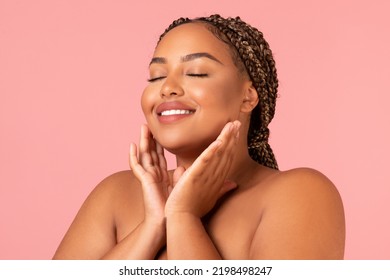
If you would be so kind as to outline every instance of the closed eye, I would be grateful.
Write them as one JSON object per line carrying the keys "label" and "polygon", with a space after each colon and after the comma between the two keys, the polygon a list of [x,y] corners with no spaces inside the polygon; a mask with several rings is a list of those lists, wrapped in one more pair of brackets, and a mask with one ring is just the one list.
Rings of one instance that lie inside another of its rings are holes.
{"label": "closed eye", "polygon": [[154,82],[165,78],[165,76],[161,76],[159,77],[151,78],[146,81],[150,82]]}
{"label": "closed eye", "polygon": [[[208,74],[204,73],[198,74],[192,73],[188,73],[190,74],[186,74],[187,76],[192,77],[198,77],[202,78],[204,77],[208,77]],[[160,77],[151,78],[146,81],[150,82],[153,82],[166,78],[165,76],[158,76]]]}
{"label": "closed eye", "polygon": [[190,73],[188,74],[187,75],[187,76],[194,77],[208,77],[208,74],[203,73],[201,74],[196,74]]}

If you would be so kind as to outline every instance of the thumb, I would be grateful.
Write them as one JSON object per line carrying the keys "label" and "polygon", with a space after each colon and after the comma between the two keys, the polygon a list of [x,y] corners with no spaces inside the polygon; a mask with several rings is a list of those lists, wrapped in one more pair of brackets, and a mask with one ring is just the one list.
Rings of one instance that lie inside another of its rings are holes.
{"label": "thumb", "polygon": [[224,195],[226,193],[238,187],[237,183],[233,181],[226,179],[223,184],[223,185],[220,190],[220,197]]}

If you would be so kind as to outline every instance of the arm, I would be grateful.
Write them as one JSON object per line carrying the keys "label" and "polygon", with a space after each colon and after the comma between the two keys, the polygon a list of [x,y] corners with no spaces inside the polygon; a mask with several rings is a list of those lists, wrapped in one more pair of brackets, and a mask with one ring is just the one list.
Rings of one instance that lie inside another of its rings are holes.
{"label": "arm", "polygon": [[325,176],[318,172],[310,169],[297,169],[284,172],[271,184],[266,198],[268,202],[263,211],[263,215],[253,239],[250,250],[250,259],[342,259],[344,253],[345,231],[344,211],[341,199],[335,187]]}
{"label": "arm", "polygon": [[145,222],[140,223],[134,231],[133,231],[101,258],[103,259],[124,259],[153,260],[166,241],[165,238],[165,223],[155,225]]}
{"label": "arm", "polygon": [[169,192],[170,184],[165,157],[164,158],[163,149],[152,137],[147,126],[143,126],[141,130],[140,154],[138,159],[136,146],[132,143],[130,147],[130,159],[129,157],[130,166],[138,180],[141,182],[142,188],[144,207],[144,220],[139,226],[114,248],[104,256],[104,259],[154,259],[157,253],[166,243],[166,232],[164,212],[165,203]]}
{"label": "arm", "polygon": [[[53,259],[147,259],[153,259],[159,250],[165,243],[165,225],[161,225],[143,222],[143,217],[137,214],[136,208],[142,208],[142,192],[136,185],[138,182],[130,172],[119,172],[103,180],[93,191],[85,201],[61,243],[54,256]],[[133,220],[129,220],[130,225],[134,228],[121,242],[117,243],[116,235],[115,208],[123,202],[132,204],[134,212],[130,214]]]}
{"label": "arm", "polygon": [[193,259],[205,260],[210,259],[221,259],[221,257],[205,229],[200,218],[188,213],[176,213],[178,214],[173,214],[167,217],[167,249],[168,259],[186,259],[190,260]]}
{"label": "arm", "polygon": [[235,147],[238,140],[239,122],[227,124],[216,141],[211,144],[195,161],[185,172],[176,169],[174,177],[179,177],[175,186],[167,201],[165,208],[165,212],[167,221],[167,251],[168,259],[221,259],[220,255],[202,224],[201,218],[213,208],[217,200],[230,190],[236,187],[236,183],[225,180],[230,167],[234,154]]}
{"label": "arm", "polygon": [[[155,142],[146,126],[143,126],[141,131],[140,150],[138,157],[136,144],[131,143],[129,162],[134,175],[126,178],[114,176],[102,182],[91,194],[83,205],[53,258],[82,259],[154,259],[157,253],[166,242],[164,208],[169,186],[169,179],[162,147]],[[133,230],[117,244],[116,238],[117,220],[125,214],[126,209],[133,209],[128,223]]]}

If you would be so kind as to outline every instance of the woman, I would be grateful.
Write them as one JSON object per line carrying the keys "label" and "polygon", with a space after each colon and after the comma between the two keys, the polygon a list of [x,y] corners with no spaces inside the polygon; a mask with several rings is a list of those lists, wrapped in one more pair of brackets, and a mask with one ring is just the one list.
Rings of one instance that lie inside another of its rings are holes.
{"label": "woman", "polygon": [[[312,169],[302,168],[280,172],[268,142],[268,126],[274,115],[278,84],[275,66],[271,51],[261,32],[237,18],[224,19],[217,14],[209,17],[192,20],[182,18],[172,23],[161,37],[150,63],[150,79],[142,97],[142,106],[147,122],[141,129],[139,152],[135,144],[130,145],[130,170],[116,173],[103,180],[87,198],[55,254],[54,259],[284,259],[343,259],[345,234],[343,206],[336,188],[324,175]],[[178,167],[173,171],[167,171],[164,149],[176,155]]]}

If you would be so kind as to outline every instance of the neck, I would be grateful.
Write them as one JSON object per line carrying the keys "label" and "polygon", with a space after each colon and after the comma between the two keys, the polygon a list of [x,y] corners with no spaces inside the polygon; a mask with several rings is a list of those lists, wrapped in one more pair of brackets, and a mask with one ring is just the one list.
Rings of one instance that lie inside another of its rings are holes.
{"label": "neck", "polygon": [[[239,185],[248,185],[246,184],[253,176],[250,175],[255,169],[261,166],[253,160],[249,155],[247,145],[247,141],[246,137],[241,137],[237,144],[235,148],[235,156],[227,176],[226,178],[235,182]],[[199,152],[195,154],[176,154],[176,158],[177,166],[181,166],[187,169],[189,168],[200,154]],[[240,135],[247,135],[244,133]]]}

